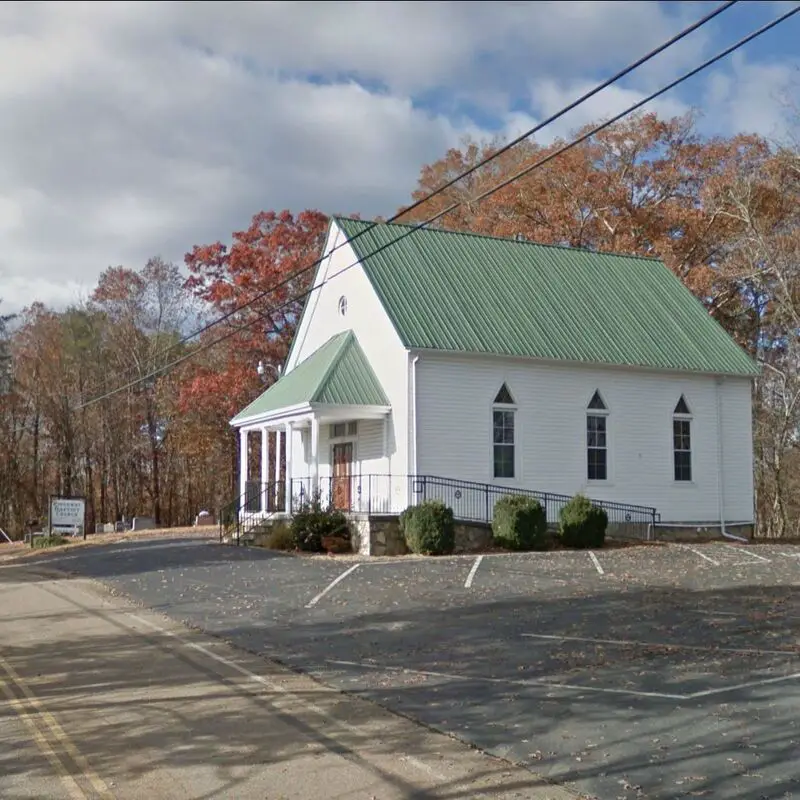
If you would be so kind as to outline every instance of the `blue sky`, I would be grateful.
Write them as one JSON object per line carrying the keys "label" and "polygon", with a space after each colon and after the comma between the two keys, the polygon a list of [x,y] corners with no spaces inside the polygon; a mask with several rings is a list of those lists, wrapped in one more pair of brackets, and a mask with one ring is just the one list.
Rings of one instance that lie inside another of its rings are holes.
{"label": "blue sky", "polygon": [[[468,136],[517,135],[716,6],[708,2],[576,2],[212,2],[65,2],[6,2],[0,8],[0,207],[0,295],[5,309],[16,310],[36,299],[58,306],[86,297],[107,265],[139,266],[155,254],[179,262],[194,244],[227,239],[259,210],[318,208],[329,213],[391,214],[409,199],[420,169]],[[790,101],[800,99],[800,13],[774,32],[652,105],[663,116],[699,108],[703,132],[727,135],[748,130],[780,140],[793,132]],[[797,3],[743,0],[692,36],[542,133],[543,141],[615,113]]]}

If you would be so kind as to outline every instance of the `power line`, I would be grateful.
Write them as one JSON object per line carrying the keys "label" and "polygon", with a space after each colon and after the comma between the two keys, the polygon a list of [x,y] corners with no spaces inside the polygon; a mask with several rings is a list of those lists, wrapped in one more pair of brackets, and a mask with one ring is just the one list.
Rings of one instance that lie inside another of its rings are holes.
{"label": "power line", "polygon": [[[397,237],[329,276],[318,284],[267,310],[264,314],[276,313],[308,296],[343,273],[396,244],[413,233],[437,221],[455,209],[466,204],[478,203],[517,180],[573,148],[637,110],[648,103],[703,71],[783,22],[800,11],[800,4],[738,41],[683,75],[606,121],[598,125],[560,148],[498,183],[490,189],[466,201],[457,201],[428,219],[409,228]],[[251,321],[238,327],[142,377],[75,407],[78,410],[93,405],[145,381],[150,380],[192,358],[196,355],[222,342],[253,325],[255,321]],[[372,229],[373,224],[358,235]],[[347,241],[356,240],[356,235]],[[333,253],[333,248],[325,257]]]}
{"label": "power line", "polygon": [[[739,0],[727,0],[708,14],[687,27],[674,36],[581,96],[560,110],[520,135],[466,170],[388,219],[387,223],[395,222],[501,156],[522,142],[584,103],[603,90],[614,84],[632,72],[686,37],[737,3]],[[322,261],[320,257],[267,289],[257,293],[251,299],[241,303],[191,333],[186,335],[165,349],[159,356],[163,356],[180,346],[230,318],[239,312],[287,285],[300,276],[318,267]],[[325,259],[335,251],[365,234],[379,223],[373,222],[369,227],[357,233],[353,238],[334,247],[325,255]]]}

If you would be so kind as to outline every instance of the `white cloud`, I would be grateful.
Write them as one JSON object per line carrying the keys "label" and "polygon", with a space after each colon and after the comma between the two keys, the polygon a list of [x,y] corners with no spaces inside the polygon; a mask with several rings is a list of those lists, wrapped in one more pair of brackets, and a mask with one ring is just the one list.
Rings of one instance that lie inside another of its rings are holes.
{"label": "white cloud", "polygon": [[[513,137],[657,43],[708,9],[707,4],[663,5],[651,2],[358,2],[194,2],[7,2],[0,5],[0,160],[0,292],[5,310],[38,299],[58,305],[90,291],[100,271],[110,264],[139,265],[156,253],[179,261],[192,244],[226,239],[262,208],[390,214],[408,200],[422,165],[440,156],[466,133],[479,138],[491,127]],[[607,90],[548,132],[551,137],[615,112],[646,93],[647,88],[701,57],[712,35],[703,30],[624,87]],[[730,127],[746,122],[748,103],[758,102],[762,119],[774,112],[757,92],[760,66],[742,62],[734,78],[754,88],[746,101],[720,76],[710,97]],[[670,115],[686,108],[682,99],[670,96],[654,107]],[[437,110],[428,112],[411,98],[423,98]]]}
{"label": "white cloud", "polygon": [[716,110],[716,124],[727,130],[759,134],[773,141],[784,140],[789,133],[790,121],[800,107],[792,108],[792,104],[800,99],[800,59],[755,63],[748,61],[746,56],[740,50],[731,57],[729,69],[716,72],[710,76],[706,89],[706,105]]}
{"label": "white cloud", "polygon": [[[645,98],[648,93],[613,85],[606,88],[549,126],[537,137],[539,141],[546,143],[557,137],[565,138],[587,124],[607,120],[625,111]],[[547,118],[592,89],[595,84],[574,82],[566,86],[552,79],[536,81],[531,87],[531,103],[536,108],[541,109],[541,118]],[[640,110],[642,113],[655,112],[666,118],[684,114],[689,108],[675,96],[664,96],[644,105]]]}

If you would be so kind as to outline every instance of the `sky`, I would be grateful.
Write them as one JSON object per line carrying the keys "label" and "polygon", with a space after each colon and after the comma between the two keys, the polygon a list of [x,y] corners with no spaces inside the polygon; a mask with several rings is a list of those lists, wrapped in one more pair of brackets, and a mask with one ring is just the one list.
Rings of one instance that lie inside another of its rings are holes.
{"label": "sky", "polygon": [[[155,254],[179,263],[194,244],[227,241],[260,210],[317,208],[322,212],[389,216],[410,199],[421,168],[465,139],[518,135],[714,8],[716,2],[575,2],[125,2],[2,2],[0,9],[0,311],[12,313],[37,300],[58,309],[89,296],[100,273],[111,264],[139,268]],[[779,141],[790,133],[792,98],[800,98],[800,14],[649,106],[666,116],[699,109],[701,130],[709,135],[754,131]],[[544,142],[619,111],[797,3],[742,0],[712,22],[538,135]]]}

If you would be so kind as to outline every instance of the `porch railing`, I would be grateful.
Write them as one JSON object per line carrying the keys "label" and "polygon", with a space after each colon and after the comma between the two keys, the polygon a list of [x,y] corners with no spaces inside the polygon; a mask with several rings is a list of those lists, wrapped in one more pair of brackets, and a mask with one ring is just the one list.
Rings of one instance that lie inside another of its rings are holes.
{"label": "porch railing", "polygon": [[[562,507],[571,500],[571,496],[530,489],[509,487],[429,475],[396,475],[368,474],[348,476],[327,476],[316,481],[309,477],[291,479],[289,487],[289,508],[286,507],[286,485],[281,481],[263,486],[257,482],[248,483],[241,514],[256,518],[263,515],[286,511],[292,514],[316,497],[320,504],[351,512],[371,514],[400,514],[408,505],[428,500],[438,500],[452,508],[457,520],[491,523],[495,504],[504,495],[521,495],[535,498],[542,503],[549,523],[557,523]],[[647,527],[660,521],[656,508],[604,500],[592,500],[593,504],[606,510],[610,525],[624,525],[633,536],[646,535]]]}

